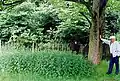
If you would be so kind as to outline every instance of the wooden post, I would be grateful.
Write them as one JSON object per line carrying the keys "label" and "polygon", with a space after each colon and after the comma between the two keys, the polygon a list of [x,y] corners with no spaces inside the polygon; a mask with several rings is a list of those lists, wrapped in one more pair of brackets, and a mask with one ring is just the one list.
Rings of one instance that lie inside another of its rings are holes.
{"label": "wooden post", "polygon": [[34,42],[33,40],[32,47],[32,52],[34,52]]}
{"label": "wooden post", "polygon": [[0,39],[0,54],[2,54],[2,47],[1,43],[2,41]]}
{"label": "wooden post", "polygon": [[38,51],[38,44],[36,42],[36,47],[35,48],[37,53]]}

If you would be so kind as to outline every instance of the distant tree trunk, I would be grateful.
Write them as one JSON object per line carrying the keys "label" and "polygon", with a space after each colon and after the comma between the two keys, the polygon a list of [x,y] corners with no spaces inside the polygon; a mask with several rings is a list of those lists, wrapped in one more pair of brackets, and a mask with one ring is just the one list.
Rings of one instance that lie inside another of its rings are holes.
{"label": "distant tree trunk", "polygon": [[100,12],[100,0],[93,0],[93,4],[92,13],[93,14],[92,17],[92,27],[90,29],[89,44],[90,49],[89,47],[88,61],[89,60],[93,62],[91,63],[98,64],[99,64],[101,60],[101,51],[100,53],[101,48],[100,50],[101,45],[99,36],[100,36],[102,29],[104,22],[103,24],[104,20],[104,13],[103,15],[104,9],[103,12]]}

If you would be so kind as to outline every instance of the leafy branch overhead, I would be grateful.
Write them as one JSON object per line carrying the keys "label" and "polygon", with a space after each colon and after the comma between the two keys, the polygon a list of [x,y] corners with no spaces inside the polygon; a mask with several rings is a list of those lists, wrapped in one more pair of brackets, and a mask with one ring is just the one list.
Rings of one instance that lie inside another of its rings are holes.
{"label": "leafy branch overhead", "polygon": [[20,4],[25,1],[27,0],[1,0],[0,3],[0,9],[1,11],[5,9],[3,8],[14,6]]}
{"label": "leafy branch overhead", "polygon": [[91,27],[92,24],[90,20],[86,15],[84,12],[80,12],[80,14],[86,18],[90,25]]}
{"label": "leafy branch overhead", "polygon": [[[67,0],[65,1],[70,1],[78,3],[84,5],[87,9],[89,13],[90,16],[92,16],[92,0],[84,1],[86,0]],[[87,13],[81,12],[79,12],[81,15],[85,17],[88,22],[89,22],[91,28],[92,23],[91,22],[91,21],[86,14]]]}
{"label": "leafy branch overhead", "polygon": [[[92,10],[93,4],[93,0],[64,0],[66,1],[70,1],[75,2],[81,4],[85,6],[89,12],[89,14],[92,18],[93,14]],[[106,5],[108,0],[100,0],[99,3],[99,7],[98,5],[99,9],[99,14],[101,15],[102,12]],[[92,24],[90,20],[86,15],[84,12],[80,12],[80,14],[86,18],[90,25],[91,27]]]}
{"label": "leafy branch overhead", "polygon": [[89,1],[83,0],[67,0],[65,1],[70,1],[79,3],[85,5],[83,6],[87,6],[86,7],[90,13],[90,15],[92,15],[92,11],[91,13],[92,9],[92,0],[87,0]]}
{"label": "leafy branch overhead", "polygon": [[25,0],[19,0],[10,2],[5,0],[3,0],[1,1],[4,6],[9,6],[14,5],[20,3],[21,3]]}

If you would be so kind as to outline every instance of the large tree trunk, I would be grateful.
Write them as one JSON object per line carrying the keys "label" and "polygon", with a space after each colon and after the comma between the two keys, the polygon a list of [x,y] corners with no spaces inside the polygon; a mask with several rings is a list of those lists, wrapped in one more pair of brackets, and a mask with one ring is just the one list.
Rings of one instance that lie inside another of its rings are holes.
{"label": "large tree trunk", "polygon": [[103,15],[102,11],[100,15],[99,11],[100,12],[99,8],[100,10],[100,0],[93,0],[93,4],[92,13],[93,14],[92,17],[92,26],[90,30],[89,43],[89,51],[88,58],[91,62],[92,61],[93,64],[99,64],[101,59],[101,55],[100,48],[101,44],[100,43],[100,38],[99,38],[103,24],[104,24],[102,18],[103,20]]}
{"label": "large tree trunk", "polygon": [[[100,17],[100,28],[99,32],[100,30],[100,34],[103,38],[104,35],[104,31],[105,23],[105,7]],[[103,45],[101,41],[99,42],[100,46],[100,54],[102,60],[103,54]]]}

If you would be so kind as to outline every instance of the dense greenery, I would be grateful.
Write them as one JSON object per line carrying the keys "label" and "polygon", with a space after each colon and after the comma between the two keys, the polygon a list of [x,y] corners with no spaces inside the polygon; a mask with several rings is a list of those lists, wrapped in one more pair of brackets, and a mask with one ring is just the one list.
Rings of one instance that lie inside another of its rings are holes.
{"label": "dense greenery", "polygon": [[0,75],[0,81],[40,81],[38,80],[45,81],[89,81],[87,80],[92,81],[119,81],[120,79],[120,75],[115,75],[113,70],[113,74],[111,75],[107,75],[105,74],[108,66],[108,64],[107,66],[108,62],[104,61],[99,65],[98,65],[95,67],[97,72],[97,75],[96,72],[93,76],[86,78],[87,77],[80,78],[82,79],[76,78],[74,78],[70,77],[72,78],[60,77],[51,77],[41,76],[41,75],[37,73],[33,73],[29,72],[29,73],[24,72],[20,73],[8,73],[4,72],[0,73],[1,77]]}
{"label": "dense greenery", "polygon": [[106,20],[104,31],[106,36],[114,35],[118,33],[120,28],[120,18],[119,14],[120,12],[115,11],[113,12],[108,11],[107,13],[106,11],[106,18],[105,16]]}
{"label": "dense greenery", "polygon": [[24,53],[22,54],[15,54],[11,55],[3,56],[0,57],[0,69],[2,72],[19,73],[23,72],[30,73],[28,72],[37,73],[41,75],[51,76],[58,77],[62,76],[63,77],[86,77],[91,76],[94,72],[95,71],[94,68],[91,63],[90,63],[84,59],[80,56],[72,55],[71,53],[67,52],[52,51],[46,52],[48,51],[41,51],[43,52],[25,54]]}
{"label": "dense greenery", "polygon": [[[25,2],[19,5],[14,7],[13,9],[9,11],[5,11],[6,13],[1,15],[1,23],[0,21],[1,33],[0,38],[5,41],[10,41],[14,39],[16,41],[17,38],[21,43],[21,41],[24,42],[28,41],[29,42],[33,41],[38,42],[45,42],[53,38],[57,38],[60,40],[69,41],[71,37],[75,36],[78,38],[79,36],[84,37],[84,36],[80,34],[85,33],[86,36],[89,28],[89,25],[87,21],[85,21],[85,19],[80,13],[79,14],[80,10],[74,10],[74,8],[80,9],[79,8],[85,9],[76,4],[68,2],[62,2],[58,3],[54,2],[55,4],[53,4],[53,2],[52,0],[47,3],[45,1],[43,5],[41,1],[39,4],[39,6],[35,4],[37,3],[33,1],[31,2],[33,3],[29,2]],[[73,28],[78,29],[78,27],[81,32],[77,32],[73,31],[77,34],[76,35],[72,34],[72,35],[73,36],[69,35],[69,40],[67,35],[72,33],[73,32],[72,30]],[[63,32],[67,30],[67,29],[69,30],[70,29],[69,33],[61,33]],[[54,5],[56,4],[59,6]],[[69,14],[71,15],[66,15]],[[67,5],[68,3],[68,7]],[[60,6],[61,5],[63,6]],[[77,7],[74,7],[75,6]]]}
{"label": "dense greenery", "polygon": [[[5,14],[1,15],[1,27],[0,25],[1,29],[0,38],[4,38],[2,39],[8,41],[15,40],[13,41],[18,41],[22,42],[21,41],[25,42],[26,41],[30,42],[33,41],[37,42],[46,41],[43,39],[46,39],[45,36],[46,38],[47,32],[48,34],[51,33],[46,31],[51,29],[52,30],[50,31],[58,29],[56,27],[56,26],[59,22],[57,15],[57,13],[56,9],[53,8],[52,5],[41,4],[41,6],[40,7],[36,7],[36,5],[32,3],[29,3],[25,2],[20,5],[15,7],[14,7],[10,13],[6,12]],[[47,40],[48,39],[49,39],[48,37]]]}
{"label": "dense greenery", "polygon": [[[82,44],[87,43],[89,42],[87,41],[82,41],[82,39],[88,40],[89,29],[90,25],[90,16],[87,11],[86,8],[81,5],[74,3],[66,1],[66,2],[62,0],[61,2],[58,0],[53,1],[53,0],[46,1],[42,0],[43,1],[39,0],[34,1],[30,0],[32,1],[24,2],[22,4],[15,6],[14,5],[12,9],[5,10],[1,12],[0,19],[0,38],[2,38],[2,40],[7,42],[10,41],[18,41],[18,42],[23,44],[26,43],[31,44],[33,41],[38,43],[41,42],[45,42],[43,43],[49,42],[53,37],[55,42],[57,38],[62,41],[62,40],[68,42],[72,38],[80,40]],[[104,31],[106,36],[110,35],[111,31],[113,33],[117,33],[120,25],[119,24],[119,9],[116,8],[110,3],[115,4],[117,3],[109,1],[109,4],[107,8],[106,19],[106,27]],[[114,11],[110,11],[111,8]],[[108,7],[111,6],[113,7]]]}
{"label": "dense greenery", "polygon": [[[90,23],[90,17],[89,13],[83,5],[81,5],[74,3],[66,1],[60,0],[62,1],[52,0],[48,0],[50,1],[44,0],[40,0],[32,1],[34,0],[29,1],[29,0],[27,2],[23,2],[23,3],[16,6],[13,6],[11,9],[5,10],[2,12],[1,11],[0,20],[0,39],[1,37],[3,41],[8,42],[13,41],[13,40],[23,44],[23,45],[26,43],[31,45],[31,41],[32,43],[33,41],[38,43],[43,42],[45,43],[51,41],[51,39],[55,41],[57,41],[56,39],[67,42],[72,39],[71,38],[79,40],[83,44],[89,43],[88,42]],[[106,18],[106,23],[104,31],[106,36],[110,35],[110,33],[116,34],[118,32],[120,24],[119,16],[119,9],[115,8],[113,4],[112,6],[111,3],[114,4],[116,4],[116,2],[113,2],[109,1],[107,9]],[[5,3],[10,3],[9,1]],[[88,41],[81,40],[84,39]],[[114,11],[110,11],[110,9],[112,10]]]}

